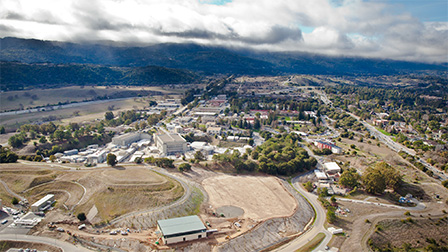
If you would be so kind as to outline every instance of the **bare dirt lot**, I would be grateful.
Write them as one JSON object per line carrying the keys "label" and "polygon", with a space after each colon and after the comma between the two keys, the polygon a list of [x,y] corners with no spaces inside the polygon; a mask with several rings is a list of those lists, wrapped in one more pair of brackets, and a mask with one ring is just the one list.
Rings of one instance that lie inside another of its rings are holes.
{"label": "bare dirt lot", "polygon": [[288,216],[292,214],[297,206],[295,199],[286,191],[277,178],[265,176],[242,176],[221,175],[205,179],[202,183],[209,196],[209,203],[215,209],[220,207],[229,205],[238,207],[244,210],[244,218],[249,218],[255,220],[262,220],[275,217]]}

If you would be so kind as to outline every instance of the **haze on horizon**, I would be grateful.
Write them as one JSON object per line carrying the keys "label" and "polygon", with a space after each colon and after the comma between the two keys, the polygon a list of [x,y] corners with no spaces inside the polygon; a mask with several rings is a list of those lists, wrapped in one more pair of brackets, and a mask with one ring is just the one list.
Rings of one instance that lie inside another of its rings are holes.
{"label": "haze on horizon", "polygon": [[0,5],[0,37],[14,36],[13,37],[76,42],[93,41],[111,41],[146,44],[174,42],[249,48],[276,51],[298,51],[324,54],[369,57],[428,62],[448,62],[448,2],[444,0],[413,1],[395,0],[280,0],[276,1],[268,0],[181,0],[65,0],[61,1],[43,0],[1,0]]}

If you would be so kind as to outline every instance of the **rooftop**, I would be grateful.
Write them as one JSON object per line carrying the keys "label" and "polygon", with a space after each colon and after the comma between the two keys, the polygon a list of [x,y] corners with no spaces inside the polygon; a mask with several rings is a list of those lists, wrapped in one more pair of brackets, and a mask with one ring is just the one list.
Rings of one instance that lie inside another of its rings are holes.
{"label": "rooftop", "polygon": [[185,142],[185,139],[178,134],[159,134],[161,135],[157,135],[161,140],[162,142],[167,143],[181,142]]}
{"label": "rooftop", "polygon": [[163,220],[158,220],[158,225],[164,236],[177,234],[195,231],[205,230],[206,228],[198,216],[194,215],[190,216],[176,218]]}
{"label": "rooftop", "polygon": [[35,202],[32,206],[39,206],[48,201],[53,197],[55,196],[53,194],[49,194],[47,195],[39,200],[40,201]]}
{"label": "rooftop", "polygon": [[324,166],[327,171],[340,171],[341,169],[337,163],[335,162],[327,162],[329,163],[325,163]]}

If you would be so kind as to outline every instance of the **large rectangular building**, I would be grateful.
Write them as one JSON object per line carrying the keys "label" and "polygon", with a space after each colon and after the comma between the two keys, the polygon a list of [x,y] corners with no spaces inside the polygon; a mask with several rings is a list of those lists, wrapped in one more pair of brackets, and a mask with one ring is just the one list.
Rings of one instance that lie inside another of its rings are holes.
{"label": "large rectangular building", "polygon": [[47,210],[55,201],[54,199],[54,195],[53,194],[49,194],[47,195],[38,201],[31,205],[31,211],[34,212],[39,212]]}
{"label": "large rectangular building", "polygon": [[181,136],[178,134],[157,134],[154,136],[154,140],[158,149],[161,154],[166,155],[182,154],[186,152],[187,150],[187,143],[185,139]]}
{"label": "large rectangular building", "polygon": [[181,242],[194,240],[204,238],[206,237],[206,228],[202,221],[200,220],[198,216],[194,215],[193,216],[189,216],[170,219],[162,220],[157,220],[157,228],[161,233],[161,237],[165,245],[166,244],[171,244]]}
{"label": "large rectangular building", "polygon": [[145,139],[151,140],[151,135],[148,134],[143,132],[133,132],[125,134],[118,136],[116,136],[112,138],[112,142],[114,145],[121,146],[127,146],[131,144],[140,140]]}

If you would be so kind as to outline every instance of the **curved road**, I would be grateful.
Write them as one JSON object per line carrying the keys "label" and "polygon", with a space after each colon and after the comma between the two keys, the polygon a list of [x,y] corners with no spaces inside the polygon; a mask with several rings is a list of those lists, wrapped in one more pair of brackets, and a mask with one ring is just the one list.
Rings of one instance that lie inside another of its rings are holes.
{"label": "curved road", "polygon": [[0,180],[0,183],[3,185],[7,192],[17,198],[18,198],[23,201],[23,200],[27,200],[25,198],[17,194],[11,190],[10,189],[4,181]]}
{"label": "curved road", "polygon": [[326,221],[326,211],[321,205],[317,198],[317,196],[303,189],[300,184],[299,179],[302,176],[310,175],[307,173],[296,177],[292,179],[292,184],[295,189],[300,192],[303,196],[312,206],[315,210],[315,218],[314,222],[309,230],[300,236],[289,243],[284,245],[277,249],[272,251],[282,252],[286,252],[295,251],[305,245],[317,235],[321,232],[325,234],[325,238],[320,244],[314,251],[323,250],[325,249],[325,247],[332,238],[332,234],[325,229],[324,225]]}
{"label": "curved road", "polygon": [[148,209],[129,213],[116,218],[111,221],[110,222],[111,226],[117,223],[126,218],[134,216],[157,211],[161,211],[183,203],[189,198],[191,194],[191,190],[187,183],[181,179],[171,174],[170,174],[162,169],[156,169],[145,164],[149,170],[153,171],[154,172],[160,173],[173,179],[177,181],[181,184],[185,191],[184,195],[178,200],[168,205],[155,208]]}
{"label": "curved road", "polygon": [[88,250],[88,249],[81,246],[77,246],[70,243],[61,241],[53,238],[38,236],[25,235],[13,234],[0,234],[0,240],[21,241],[25,242],[42,243],[53,246],[61,248],[64,252],[89,252],[93,250]]}

